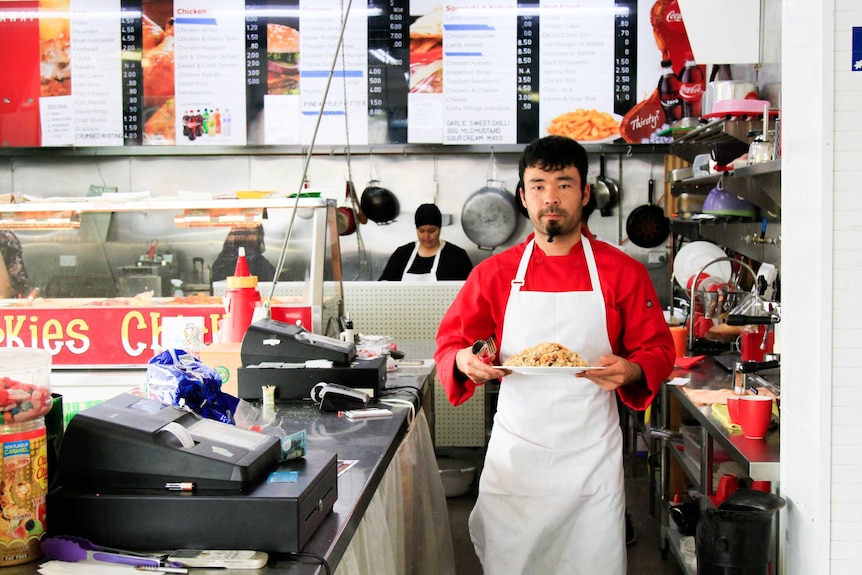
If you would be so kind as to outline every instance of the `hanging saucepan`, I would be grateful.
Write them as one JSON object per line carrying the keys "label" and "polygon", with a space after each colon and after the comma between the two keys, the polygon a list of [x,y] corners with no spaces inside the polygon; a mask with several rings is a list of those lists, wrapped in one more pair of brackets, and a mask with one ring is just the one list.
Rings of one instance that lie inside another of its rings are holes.
{"label": "hanging saucepan", "polygon": [[466,236],[481,249],[491,250],[507,241],[512,235],[516,228],[518,212],[517,200],[513,194],[505,189],[505,182],[489,179],[485,186],[472,193],[466,201],[463,207],[461,217],[462,228]]}
{"label": "hanging saucepan", "polygon": [[354,203],[352,196],[355,195],[355,191],[352,191],[353,186],[352,181],[348,180],[346,185],[345,198],[343,204],[336,208],[336,221],[339,235],[342,236],[350,235],[356,231],[357,219],[356,214],[353,207]]}
{"label": "hanging saucepan", "polygon": [[359,205],[368,218],[380,225],[388,224],[395,220],[400,212],[400,205],[396,196],[389,190],[380,186],[378,180],[371,180],[363,191]]}
{"label": "hanging saucepan", "polygon": [[659,246],[666,240],[670,233],[669,221],[661,207],[653,204],[655,181],[651,176],[648,185],[648,204],[637,207],[628,216],[626,227],[626,232],[629,238],[636,246],[644,248],[651,248]]}
{"label": "hanging saucepan", "polygon": [[619,197],[619,190],[617,184],[611,179],[606,176],[605,167],[605,156],[603,151],[600,156],[600,170],[595,184],[593,187],[593,193],[584,211],[585,220],[591,214],[594,209],[598,208],[603,217],[607,217],[612,215],[611,208],[616,205]]}

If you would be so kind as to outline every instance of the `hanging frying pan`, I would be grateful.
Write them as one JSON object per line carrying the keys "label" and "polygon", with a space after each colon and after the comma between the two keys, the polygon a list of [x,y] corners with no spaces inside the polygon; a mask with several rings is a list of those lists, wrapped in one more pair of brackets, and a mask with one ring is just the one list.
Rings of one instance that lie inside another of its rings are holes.
{"label": "hanging frying pan", "polygon": [[653,198],[655,183],[654,179],[650,176],[648,187],[648,204],[637,207],[629,214],[626,225],[626,232],[630,240],[636,245],[643,248],[651,248],[659,246],[666,240],[670,233],[669,221],[661,207],[653,204]]}
{"label": "hanging frying pan", "polygon": [[353,206],[354,205],[353,196],[355,196],[355,191],[350,190],[353,186],[352,181],[348,180],[346,185],[345,198],[344,203],[340,206],[336,208],[336,221],[339,235],[342,236],[350,235],[356,231],[357,219]]}
{"label": "hanging frying pan", "polygon": [[593,187],[593,193],[587,205],[584,210],[585,220],[597,207],[604,218],[612,215],[611,208],[617,203],[619,195],[619,190],[617,184],[611,179],[606,177],[605,166],[605,156],[603,152],[600,155],[600,170],[595,184]]}

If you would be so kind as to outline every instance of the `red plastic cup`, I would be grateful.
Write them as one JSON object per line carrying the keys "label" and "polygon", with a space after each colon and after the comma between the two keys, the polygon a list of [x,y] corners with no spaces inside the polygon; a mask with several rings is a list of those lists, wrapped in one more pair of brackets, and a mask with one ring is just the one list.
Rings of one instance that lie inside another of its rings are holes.
{"label": "red plastic cup", "polygon": [[773,398],[760,395],[746,395],[739,398],[739,417],[740,423],[744,437],[750,439],[763,439],[768,429],[772,413]]}
{"label": "red plastic cup", "polygon": [[739,424],[739,396],[734,395],[732,396],[728,396],[726,404],[727,406],[728,413],[731,423]]}
{"label": "red plastic cup", "polygon": [[676,357],[685,357],[687,349],[688,328],[683,326],[674,326],[669,328],[674,342]]}
{"label": "red plastic cup", "polygon": [[739,478],[734,474],[723,474],[717,487],[714,502],[716,506],[721,504],[728,497],[739,487]]}
{"label": "red plastic cup", "polygon": [[[774,338],[774,332],[770,329],[764,343],[764,334],[768,328],[762,325],[755,331],[742,331],[740,339],[740,358],[744,361],[763,361],[766,354],[773,352]],[[765,343],[764,349],[760,349],[761,344]]]}

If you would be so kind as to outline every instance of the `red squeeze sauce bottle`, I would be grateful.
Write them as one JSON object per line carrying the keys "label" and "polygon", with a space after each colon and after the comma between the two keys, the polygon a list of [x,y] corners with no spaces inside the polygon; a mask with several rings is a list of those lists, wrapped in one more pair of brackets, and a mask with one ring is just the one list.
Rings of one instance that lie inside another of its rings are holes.
{"label": "red squeeze sauce bottle", "polygon": [[227,313],[225,319],[220,324],[221,342],[241,342],[253,318],[255,308],[261,305],[261,298],[257,289],[258,281],[257,276],[250,276],[244,248],[239,246],[237,262],[234,275],[226,277],[227,290],[223,299]]}

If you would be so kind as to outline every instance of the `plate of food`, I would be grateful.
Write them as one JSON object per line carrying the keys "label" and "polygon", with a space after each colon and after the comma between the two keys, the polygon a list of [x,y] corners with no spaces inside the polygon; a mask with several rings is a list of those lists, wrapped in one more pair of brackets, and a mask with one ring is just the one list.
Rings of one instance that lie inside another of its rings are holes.
{"label": "plate of food", "polygon": [[544,342],[527,348],[505,360],[501,366],[494,366],[500,369],[507,369],[519,374],[550,375],[573,374],[596,369],[605,369],[601,367],[589,366],[588,362],[577,353],[558,343],[552,342]]}
{"label": "plate of food", "polygon": [[600,110],[579,108],[555,116],[550,122],[547,128],[548,135],[559,135],[568,137],[580,142],[589,143],[611,143],[620,137],[620,124],[623,116]]}
{"label": "plate of food", "polygon": [[523,375],[558,375],[575,374],[592,370],[606,369],[602,366],[589,366],[571,367],[563,366],[559,367],[555,366],[521,366],[503,365],[501,366],[494,366],[500,369],[505,369]]}

